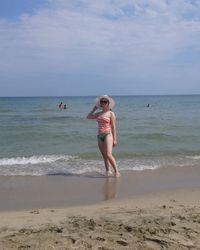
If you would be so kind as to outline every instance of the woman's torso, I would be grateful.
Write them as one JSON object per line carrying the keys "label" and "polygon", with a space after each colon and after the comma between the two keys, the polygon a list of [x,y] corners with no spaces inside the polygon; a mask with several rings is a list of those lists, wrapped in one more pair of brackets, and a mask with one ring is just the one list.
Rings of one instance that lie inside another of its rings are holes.
{"label": "woman's torso", "polygon": [[111,111],[106,111],[108,112],[100,113],[99,115],[96,120],[97,120],[98,124],[98,134],[106,133],[110,133],[111,131]]}

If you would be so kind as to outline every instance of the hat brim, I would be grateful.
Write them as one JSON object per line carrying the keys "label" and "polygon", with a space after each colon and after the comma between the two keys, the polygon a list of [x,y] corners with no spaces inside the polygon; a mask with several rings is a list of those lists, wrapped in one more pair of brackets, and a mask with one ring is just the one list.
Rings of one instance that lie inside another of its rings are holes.
{"label": "hat brim", "polygon": [[95,106],[99,108],[101,108],[100,100],[103,99],[107,99],[109,102],[109,108],[112,109],[113,109],[115,105],[115,101],[113,100],[114,99],[106,95],[102,95],[104,96],[100,96],[95,99]]}

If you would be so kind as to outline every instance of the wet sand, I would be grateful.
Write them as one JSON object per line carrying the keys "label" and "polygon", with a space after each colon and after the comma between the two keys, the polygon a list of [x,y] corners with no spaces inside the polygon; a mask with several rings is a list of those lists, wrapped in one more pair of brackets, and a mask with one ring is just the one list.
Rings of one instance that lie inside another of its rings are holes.
{"label": "wet sand", "polygon": [[200,167],[167,167],[163,169],[139,171],[123,171],[121,178],[106,178],[102,175],[98,173],[91,173],[83,175],[65,176],[56,175],[54,176],[42,176],[38,177],[34,176],[20,176],[0,177],[0,211],[41,208],[62,207],[93,204],[112,199],[122,199],[141,194],[169,189],[191,187],[196,187],[200,186]]}
{"label": "wet sand", "polygon": [[[119,180],[102,178],[98,175],[80,177],[58,176],[36,177],[25,177],[26,181],[11,181],[10,177],[0,183],[1,189],[0,236],[0,249],[76,249],[100,249],[104,250],[121,249],[200,249],[200,168],[187,168],[160,169],[155,171],[135,172],[124,172]],[[20,200],[21,204],[15,200],[11,202],[15,194],[23,196]],[[2,199],[7,204],[2,206]],[[34,193],[35,197],[28,197]],[[52,195],[59,196],[52,199]],[[87,194],[82,198],[83,193]],[[68,194],[72,195],[67,199]]]}

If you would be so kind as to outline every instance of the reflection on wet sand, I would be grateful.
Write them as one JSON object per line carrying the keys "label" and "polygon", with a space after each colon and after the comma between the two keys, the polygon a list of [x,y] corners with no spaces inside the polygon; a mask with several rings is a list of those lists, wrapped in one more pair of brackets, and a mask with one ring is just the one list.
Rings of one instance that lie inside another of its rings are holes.
{"label": "reflection on wet sand", "polygon": [[119,180],[119,178],[115,178],[109,177],[111,178],[105,178],[104,191],[104,196],[105,200],[113,199],[117,197],[117,184]]}

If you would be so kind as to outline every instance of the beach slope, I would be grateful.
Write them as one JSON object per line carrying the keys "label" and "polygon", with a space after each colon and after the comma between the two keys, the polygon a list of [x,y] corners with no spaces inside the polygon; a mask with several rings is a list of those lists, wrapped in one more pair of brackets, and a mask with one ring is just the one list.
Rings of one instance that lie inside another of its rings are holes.
{"label": "beach slope", "polygon": [[138,195],[131,198],[107,201],[98,204],[87,206],[80,206],[63,208],[39,209],[20,211],[0,212],[0,249],[64,249],[100,249],[104,250],[121,249],[200,249],[200,188],[195,188],[177,189],[173,189]]}

